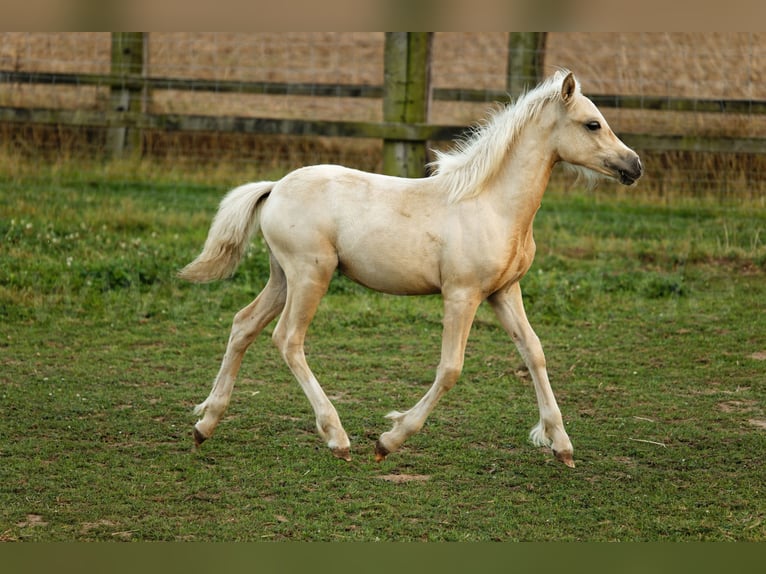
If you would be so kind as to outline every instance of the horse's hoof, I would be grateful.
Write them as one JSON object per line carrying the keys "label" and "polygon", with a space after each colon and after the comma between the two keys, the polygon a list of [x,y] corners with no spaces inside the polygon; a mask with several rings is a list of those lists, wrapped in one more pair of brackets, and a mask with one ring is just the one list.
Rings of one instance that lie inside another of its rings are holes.
{"label": "horse's hoof", "polygon": [[193,430],[193,435],[194,443],[196,448],[199,448],[202,444],[208,437],[204,436],[195,426]]}
{"label": "horse's hoof", "polygon": [[375,444],[375,461],[380,462],[384,460],[390,451],[383,446],[378,439]]}
{"label": "horse's hoof", "polygon": [[571,468],[575,468],[575,465],[572,454],[571,452],[563,451],[565,452],[560,452],[553,450],[555,458],[567,466]]}
{"label": "horse's hoof", "polygon": [[350,452],[349,448],[335,448],[331,449],[334,456],[337,458],[350,462],[351,460]]}

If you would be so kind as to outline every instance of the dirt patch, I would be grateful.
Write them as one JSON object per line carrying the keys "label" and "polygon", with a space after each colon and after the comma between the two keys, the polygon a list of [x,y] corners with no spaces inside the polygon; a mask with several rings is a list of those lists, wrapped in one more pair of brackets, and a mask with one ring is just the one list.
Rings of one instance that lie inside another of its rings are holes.
{"label": "dirt patch", "polygon": [[766,351],[761,351],[753,353],[748,357],[755,360],[763,361],[766,360]]}
{"label": "dirt patch", "polygon": [[389,474],[375,477],[388,482],[397,483],[416,482],[421,481],[426,481],[430,479],[430,475],[396,474]]}
{"label": "dirt patch", "polygon": [[19,528],[32,527],[43,527],[49,524],[42,515],[34,514],[26,514],[26,520],[20,522],[16,524]]}
{"label": "dirt patch", "polygon": [[750,424],[755,426],[764,430],[766,430],[766,420],[762,419],[749,419],[748,421]]}
{"label": "dirt patch", "polygon": [[117,525],[113,522],[105,519],[100,520],[95,522],[88,522],[82,523],[80,530],[80,534],[87,534],[93,530],[98,529],[104,527],[111,528]]}
{"label": "dirt patch", "polygon": [[749,412],[755,410],[756,402],[752,400],[732,400],[719,403],[718,408],[722,411],[727,413],[738,412]]}

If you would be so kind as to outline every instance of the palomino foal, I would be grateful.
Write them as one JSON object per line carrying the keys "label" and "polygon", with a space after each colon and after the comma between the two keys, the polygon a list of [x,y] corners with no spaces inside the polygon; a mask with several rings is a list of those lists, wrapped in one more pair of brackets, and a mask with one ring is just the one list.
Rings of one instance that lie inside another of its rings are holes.
{"label": "palomino foal", "polygon": [[443,394],[455,385],[461,372],[468,334],[478,305],[487,299],[528,366],[537,396],[539,420],[529,435],[534,444],[550,446],[557,460],[574,467],[573,450],[549,381],[542,347],[525,314],[519,282],[532,263],[535,252],[532,225],[554,165],[562,161],[631,186],[643,173],[639,157],[616,137],[595,105],[583,95],[573,73],[559,71],[513,104],[496,113],[453,152],[438,153],[433,176],[420,179],[396,178],[324,164],[295,170],[279,181],[246,184],[231,191],[222,201],[201,254],[179,273],[182,278],[202,283],[232,275],[245,252],[252,235],[260,229],[270,253],[270,279],[255,300],[236,314],[223,360],[209,396],[194,411],[202,416],[193,429],[197,446],[210,437],[226,409],[246,349],[266,325],[281,314],[272,338],[314,409],[318,433],[337,457],[350,460],[350,442],[336,411],[305,360],[304,336],[336,269],[372,290],[401,295],[442,294],[444,310],[441,358],[433,384],[419,402],[407,411],[387,414],[394,426],[380,436],[374,448],[377,461],[398,449],[408,437],[419,430]]}

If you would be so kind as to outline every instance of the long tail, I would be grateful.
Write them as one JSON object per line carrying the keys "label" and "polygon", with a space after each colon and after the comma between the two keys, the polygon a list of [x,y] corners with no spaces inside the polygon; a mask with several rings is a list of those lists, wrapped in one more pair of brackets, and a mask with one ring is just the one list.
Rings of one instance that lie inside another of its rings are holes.
{"label": "long tail", "polygon": [[192,282],[207,282],[225,278],[233,274],[245,253],[251,238],[259,230],[259,213],[263,198],[272,190],[275,182],[264,181],[242,185],[230,191],[221,202],[219,209],[211,225],[203,250],[198,257],[179,272],[179,277]]}

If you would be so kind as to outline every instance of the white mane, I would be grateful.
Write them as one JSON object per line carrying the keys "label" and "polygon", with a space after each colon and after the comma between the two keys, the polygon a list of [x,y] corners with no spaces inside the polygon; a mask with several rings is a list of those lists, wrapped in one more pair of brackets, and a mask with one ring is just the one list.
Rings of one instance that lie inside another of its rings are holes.
{"label": "white mane", "polygon": [[[482,192],[486,184],[497,174],[508,152],[516,142],[523,127],[536,117],[545,104],[560,98],[563,79],[568,75],[568,70],[561,69],[533,89],[520,96],[514,103],[497,110],[492,111],[485,121],[473,128],[471,135],[466,139],[457,143],[454,149],[446,152],[435,151],[436,159],[430,164],[434,169],[434,175],[441,178],[450,203],[454,203],[476,196]],[[580,86],[577,81],[576,89],[579,94]]]}

